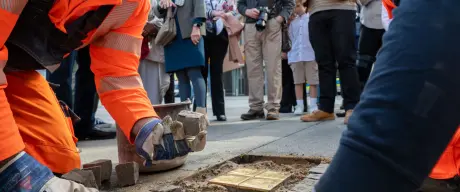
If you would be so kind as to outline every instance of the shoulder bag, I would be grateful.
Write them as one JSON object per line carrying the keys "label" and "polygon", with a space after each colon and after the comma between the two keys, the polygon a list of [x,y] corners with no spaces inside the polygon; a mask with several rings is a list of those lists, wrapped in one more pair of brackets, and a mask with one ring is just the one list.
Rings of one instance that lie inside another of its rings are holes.
{"label": "shoulder bag", "polygon": [[177,32],[176,30],[176,26],[175,15],[177,11],[176,7],[173,12],[172,8],[168,8],[167,14],[165,20],[158,33],[155,39],[155,44],[158,45],[165,46],[172,42],[176,36]]}

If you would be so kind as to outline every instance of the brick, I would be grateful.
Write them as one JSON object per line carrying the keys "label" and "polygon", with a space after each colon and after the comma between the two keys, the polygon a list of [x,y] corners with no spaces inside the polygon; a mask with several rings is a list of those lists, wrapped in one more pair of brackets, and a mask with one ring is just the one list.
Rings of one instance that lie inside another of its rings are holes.
{"label": "brick", "polygon": [[138,163],[134,162],[128,162],[130,163],[118,164],[115,168],[117,176],[117,181],[119,185],[119,186],[123,187],[127,186],[134,185],[137,183],[139,176],[139,167]]}
{"label": "brick", "polygon": [[62,179],[65,179],[73,181],[81,184],[85,186],[85,187],[98,188],[95,177],[92,171],[89,170],[85,170],[75,169],[70,172],[66,174],[62,175]]}
{"label": "brick", "polygon": [[101,182],[108,181],[109,181],[112,173],[112,164],[111,160],[103,159],[95,161],[83,165],[83,168],[87,168],[96,166],[100,166],[101,168]]}
{"label": "brick", "polygon": [[100,188],[101,186],[101,166],[96,166],[92,167],[88,167],[83,169],[84,170],[88,170],[93,172],[97,186]]}

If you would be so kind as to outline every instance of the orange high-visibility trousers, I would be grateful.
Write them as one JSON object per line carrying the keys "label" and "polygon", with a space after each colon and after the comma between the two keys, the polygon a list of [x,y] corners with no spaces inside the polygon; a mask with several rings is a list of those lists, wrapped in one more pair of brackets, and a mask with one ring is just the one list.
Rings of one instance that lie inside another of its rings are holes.
{"label": "orange high-visibility trousers", "polygon": [[435,179],[450,179],[454,177],[456,175],[460,175],[460,129],[457,130],[457,131],[443,153],[429,176],[430,178]]}
{"label": "orange high-visibility trousers", "polygon": [[[29,71],[25,72],[7,72],[6,75],[8,85],[4,90],[16,123],[25,146],[25,151],[41,163],[48,167],[55,173],[66,173],[75,168],[80,168],[80,158],[76,146],[76,140],[73,135],[73,127],[66,118],[57,100],[53,91],[44,77],[35,71]],[[22,144],[19,139],[8,144],[12,146]]]}

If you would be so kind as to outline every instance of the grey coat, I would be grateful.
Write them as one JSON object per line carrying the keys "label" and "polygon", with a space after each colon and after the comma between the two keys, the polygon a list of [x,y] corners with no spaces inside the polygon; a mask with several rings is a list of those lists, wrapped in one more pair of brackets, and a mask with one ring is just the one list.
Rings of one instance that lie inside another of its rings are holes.
{"label": "grey coat", "polygon": [[[184,6],[177,6],[177,19],[181,33],[182,39],[189,38],[192,32],[193,24],[194,19],[198,18],[202,18],[204,22],[206,17],[206,10],[204,0],[184,0]],[[159,17],[162,18],[166,17],[166,10],[160,8],[159,4],[159,0],[156,0],[152,7],[154,7],[154,14]],[[201,35],[205,35],[205,24],[203,23],[201,26]]]}

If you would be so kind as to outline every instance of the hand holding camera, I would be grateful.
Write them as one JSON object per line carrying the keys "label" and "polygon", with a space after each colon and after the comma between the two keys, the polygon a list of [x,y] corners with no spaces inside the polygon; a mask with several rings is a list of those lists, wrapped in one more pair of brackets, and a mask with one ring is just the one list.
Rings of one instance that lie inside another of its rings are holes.
{"label": "hand holding camera", "polygon": [[248,9],[245,11],[245,15],[248,17],[255,19],[258,19],[260,13],[259,10],[260,9],[254,8],[250,9]]}

